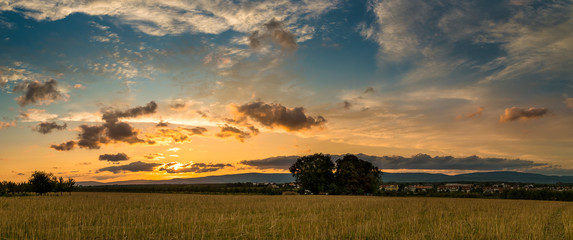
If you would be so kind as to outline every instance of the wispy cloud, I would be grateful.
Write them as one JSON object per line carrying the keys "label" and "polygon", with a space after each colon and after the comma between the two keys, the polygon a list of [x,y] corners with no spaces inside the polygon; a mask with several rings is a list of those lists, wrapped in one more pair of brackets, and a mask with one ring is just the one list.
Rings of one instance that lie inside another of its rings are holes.
{"label": "wispy cloud", "polygon": [[241,2],[219,1],[146,1],[124,1],[111,3],[107,2],[72,3],[57,0],[47,1],[32,0],[34,1],[14,1],[5,5],[3,10],[10,10],[19,12],[37,20],[57,20],[62,19],[73,13],[82,13],[90,15],[109,15],[117,18],[122,22],[130,25],[142,32],[150,35],[161,36],[168,34],[179,34],[187,32],[197,32],[211,34],[218,34],[228,30],[243,32],[253,31],[253,26],[261,24],[275,17],[279,19],[289,19],[293,24],[304,17],[310,17],[319,15],[328,11],[336,6],[336,1],[321,0],[309,2],[305,1],[295,2],[288,1],[266,2]]}

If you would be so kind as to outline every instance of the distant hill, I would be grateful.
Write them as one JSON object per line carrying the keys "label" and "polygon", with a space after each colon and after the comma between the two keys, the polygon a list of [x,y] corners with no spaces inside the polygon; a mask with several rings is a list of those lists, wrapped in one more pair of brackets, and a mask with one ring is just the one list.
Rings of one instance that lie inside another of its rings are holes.
{"label": "distant hill", "polygon": [[[383,178],[384,182],[408,183],[426,182],[424,183],[441,182],[515,182],[545,184],[552,184],[560,182],[567,183],[573,183],[573,176],[552,176],[530,173],[508,172],[494,172],[474,173],[455,175],[420,173],[384,173]],[[78,185],[87,186],[110,185],[128,185],[151,184],[202,184],[225,183],[248,182],[261,183],[266,182],[283,183],[295,181],[292,175],[287,173],[247,173],[243,174],[237,174],[191,178],[183,178],[167,180],[139,180],[121,181],[104,183],[95,181],[78,182]]]}
{"label": "distant hill", "polygon": [[110,185],[127,185],[150,184],[203,184],[226,183],[248,182],[259,183],[269,182],[282,183],[293,182],[294,180],[291,174],[273,173],[247,173],[243,174],[237,174],[191,178],[182,178],[167,180],[136,180],[122,181],[103,183],[94,181],[82,182],[78,182],[78,185],[87,186]]}
{"label": "distant hill", "polygon": [[560,182],[567,183],[573,183],[573,176],[551,176],[539,174],[505,171],[503,172],[480,172],[464,174],[454,175],[420,173],[384,173],[383,178],[384,182],[395,182],[399,183],[404,182],[516,182],[527,183],[548,184],[552,184]]}

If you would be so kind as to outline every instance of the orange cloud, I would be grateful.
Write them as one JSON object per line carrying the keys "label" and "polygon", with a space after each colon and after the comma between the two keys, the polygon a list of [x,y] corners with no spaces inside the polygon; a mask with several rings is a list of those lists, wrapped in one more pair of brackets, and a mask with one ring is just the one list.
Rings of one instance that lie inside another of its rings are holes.
{"label": "orange cloud", "polygon": [[456,120],[472,119],[473,118],[481,116],[481,115],[485,108],[483,107],[479,107],[476,111],[468,114],[462,115],[458,115],[456,116]]}
{"label": "orange cloud", "polygon": [[543,116],[548,113],[548,109],[546,108],[539,108],[531,107],[528,109],[523,109],[516,107],[512,107],[510,108],[506,108],[503,115],[500,116],[500,118],[499,122],[503,123],[504,122],[508,122],[517,120],[522,119],[520,120],[525,120],[542,117]]}

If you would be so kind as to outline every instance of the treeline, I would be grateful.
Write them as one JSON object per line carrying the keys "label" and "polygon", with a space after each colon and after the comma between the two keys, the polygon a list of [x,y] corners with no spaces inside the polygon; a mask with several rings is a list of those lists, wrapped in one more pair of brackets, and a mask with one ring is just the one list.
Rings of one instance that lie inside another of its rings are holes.
{"label": "treeline", "polygon": [[29,193],[35,193],[39,195],[43,195],[50,192],[63,194],[65,192],[71,193],[75,188],[75,180],[72,178],[65,179],[62,177],[56,177],[54,174],[41,171],[35,171],[31,176],[27,182],[21,182],[17,183],[12,181],[6,181],[0,182],[0,196],[4,196],[25,195]]}
{"label": "treeline", "polygon": [[391,196],[426,197],[438,197],[461,198],[477,198],[500,199],[509,199],[532,200],[562,201],[573,201],[573,191],[557,191],[546,189],[541,190],[511,189],[506,189],[502,191],[491,193],[485,193],[479,190],[468,192],[435,192],[437,191],[419,192],[389,191],[381,190],[374,194],[377,196]]}
{"label": "treeline", "polygon": [[295,191],[295,189],[287,184],[264,184],[242,183],[228,183],[226,184],[157,184],[135,185],[113,185],[91,186],[79,186],[76,191],[83,192],[122,192],[145,193],[181,193],[204,194],[245,194],[268,195],[280,195],[284,192]]}

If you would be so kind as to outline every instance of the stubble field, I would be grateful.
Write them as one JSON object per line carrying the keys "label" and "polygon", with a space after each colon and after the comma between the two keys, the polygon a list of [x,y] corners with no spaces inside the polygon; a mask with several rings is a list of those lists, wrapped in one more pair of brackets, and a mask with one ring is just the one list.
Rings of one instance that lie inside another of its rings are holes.
{"label": "stubble field", "polygon": [[0,197],[0,239],[573,239],[573,203],[522,200],[373,197],[349,196],[271,196],[225,195],[154,194],[142,193],[74,193],[70,196]]}

